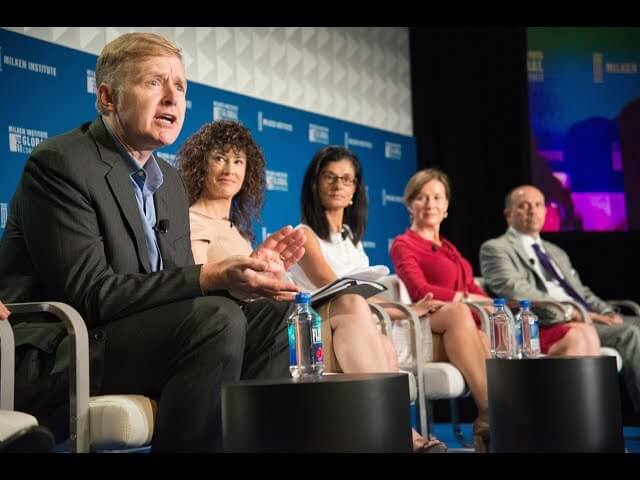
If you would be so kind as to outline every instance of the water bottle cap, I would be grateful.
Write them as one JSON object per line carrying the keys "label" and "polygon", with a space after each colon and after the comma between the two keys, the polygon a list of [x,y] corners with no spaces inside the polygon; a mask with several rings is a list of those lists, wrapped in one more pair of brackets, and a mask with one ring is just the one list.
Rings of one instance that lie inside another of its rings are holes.
{"label": "water bottle cap", "polygon": [[520,307],[523,308],[529,308],[531,307],[531,303],[530,300],[521,300],[519,303]]}
{"label": "water bottle cap", "polygon": [[505,305],[505,299],[500,297],[498,298],[494,298],[493,303],[494,307],[504,307]]}
{"label": "water bottle cap", "polygon": [[309,304],[311,299],[311,293],[309,292],[300,292],[296,294],[295,299],[295,303],[298,304]]}

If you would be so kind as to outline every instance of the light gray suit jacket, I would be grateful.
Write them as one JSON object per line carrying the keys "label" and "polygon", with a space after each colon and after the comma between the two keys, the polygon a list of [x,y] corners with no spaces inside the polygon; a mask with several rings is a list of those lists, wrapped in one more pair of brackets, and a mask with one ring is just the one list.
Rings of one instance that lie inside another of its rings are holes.
{"label": "light gray suit jacket", "polygon": [[[495,295],[504,297],[508,299],[528,299],[534,301],[554,301],[546,288],[544,280],[538,273],[532,264],[518,236],[509,229],[505,234],[497,238],[486,241],[481,246],[479,256],[481,273],[486,283],[487,288]],[[612,307],[598,297],[586,286],[582,283],[578,274],[571,264],[569,257],[565,251],[552,243],[542,240],[543,246],[548,255],[555,263],[568,283],[578,292],[582,295],[592,311],[599,313],[607,313],[613,311]],[[535,309],[541,324],[552,324],[566,321],[565,317],[556,309],[542,307]]]}

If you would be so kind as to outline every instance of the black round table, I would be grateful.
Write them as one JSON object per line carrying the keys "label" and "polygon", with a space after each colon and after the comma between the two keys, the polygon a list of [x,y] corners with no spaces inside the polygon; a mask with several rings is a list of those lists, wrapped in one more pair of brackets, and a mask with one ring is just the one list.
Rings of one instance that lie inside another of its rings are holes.
{"label": "black round table", "polygon": [[506,359],[487,359],[491,444],[491,452],[624,452],[618,378],[615,358],[608,356],[588,357],[546,357],[535,359],[512,360]]}
{"label": "black round table", "polygon": [[316,380],[294,380],[290,378],[278,380],[248,380],[222,386],[222,413],[224,450],[228,452],[412,452],[408,377],[404,374],[339,374],[325,376]]}

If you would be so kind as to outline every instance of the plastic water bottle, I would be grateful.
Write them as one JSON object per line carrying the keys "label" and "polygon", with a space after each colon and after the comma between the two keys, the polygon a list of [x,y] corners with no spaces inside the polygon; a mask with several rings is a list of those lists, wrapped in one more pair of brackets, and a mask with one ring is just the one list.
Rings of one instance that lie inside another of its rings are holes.
{"label": "plastic water bottle", "polygon": [[505,302],[504,298],[495,298],[493,302],[494,312],[490,315],[491,335],[491,353],[493,358],[514,358],[516,353],[514,329],[510,318],[505,309]]}
{"label": "plastic water bottle", "polygon": [[288,319],[289,368],[292,378],[311,377],[320,377],[324,370],[322,337],[321,332],[321,316],[311,308],[310,303],[311,294],[307,292],[299,292],[295,298],[295,309]]}
{"label": "plastic water bottle", "polygon": [[522,355],[527,358],[535,358],[539,356],[541,352],[540,345],[538,322],[537,316],[530,310],[531,304],[529,300],[523,300],[519,302],[520,310],[516,317],[516,325],[520,325],[522,337]]}
{"label": "plastic water bottle", "polygon": [[513,326],[514,332],[514,358],[521,359],[523,358],[523,331],[520,316],[519,318],[520,313],[519,311],[515,318]]}

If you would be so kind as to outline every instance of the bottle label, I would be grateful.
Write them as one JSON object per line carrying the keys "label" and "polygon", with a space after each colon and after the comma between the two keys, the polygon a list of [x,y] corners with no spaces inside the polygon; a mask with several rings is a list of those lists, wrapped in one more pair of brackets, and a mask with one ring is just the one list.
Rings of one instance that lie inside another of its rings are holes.
{"label": "bottle label", "polygon": [[324,358],[323,355],[323,348],[321,344],[317,346],[315,345],[314,345],[312,353],[314,357],[314,363],[317,364],[323,363]]}
{"label": "bottle label", "polygon": [[514,330],[514,326],[502,309],[497,309],[490,318],[491,318],[491,352],[494,357],[503,358],[510,358],[514,356],[515,352],[514,344],[516,336]]}
{"label": "bottle label", "polygon": [[313,322],[311,330],[311,351],[313,363],[323,363],[323,348],[321,330],[321,322]]}
{"label": "bottle label", "polygon": [[314,325],[313,329],[312,330],[312,343],[320,343],[322,342],[321,333],[321,329],[319,325]]}
{"label": "bottle label", "polygon": [[534,337],[536,339],[538,339],[539,335],[538,325],[537,322],[535,322],[531,324],[531,337],[533,341]]}
{"label": "bottle label", "polygon": [[295,330],[295,324],[296,323],[292,322],[288,324],[288,335],[289,357],[289,366],[297,365],[296,345]]}

